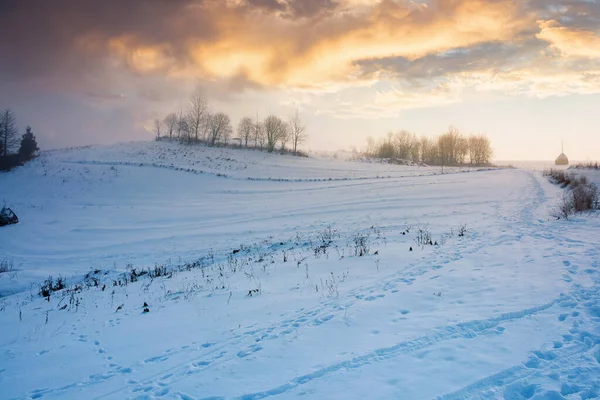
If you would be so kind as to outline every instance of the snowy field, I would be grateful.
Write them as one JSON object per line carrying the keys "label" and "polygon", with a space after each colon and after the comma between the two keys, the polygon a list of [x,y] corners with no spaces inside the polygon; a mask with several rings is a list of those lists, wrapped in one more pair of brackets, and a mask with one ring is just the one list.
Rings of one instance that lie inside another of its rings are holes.
{"label": "snowy field", "polygon": [[[0,175],[0,194],[22,221],[17,225],[0,228],[0,260],[10,260],[17,270],[0,274],[0,399],[299,399],[588,399],[600,397],[600,223],[598,214],[557,221],[549,216],[563,193],[532,169],[467,170],[414,167],[273,155],[252,151],[190,147],[155,142],[51,151],[21,168]],[[66,288],[41,298],[38,290],[48,276],[65,278]]]}

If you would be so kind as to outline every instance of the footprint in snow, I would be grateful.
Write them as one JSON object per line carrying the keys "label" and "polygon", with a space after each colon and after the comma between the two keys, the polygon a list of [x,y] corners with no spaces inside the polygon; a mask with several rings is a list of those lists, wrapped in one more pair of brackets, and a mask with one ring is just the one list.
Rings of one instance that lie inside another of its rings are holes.
{"label": "footprint in snow", "polygon": [[36,389],[31,392],[30,393],[30,397],[33,399],[37,399],[43,397],[43,396],[45,389]]}
{"label": "footprint in snow", "polygon": [[240,358],[244,358],[250,355],[251,354],[259,351],[262,350],[262,346],[256,345],[252,345],[254,346],[250,346],[247,350],[243,350],[238,352],[237,355]]}
{"label": "footprint in snow", "polygon": [[155,356],[157,357],[152,357],[145,360],[144,359],[144,363],[148,363],[161,362],[165,361],[170,357],[164,356]]}
{"label": "footprint in snow", "polygon": [[208,361],[198,361],[191,364],[195,367],[198,368],[205,366],[207,366],[211,363]]}
{"label": "footprint in snow", "polygon": [[565,321],[568,316],[568,314],[560,314],[558,318],[558,320],[562,322],[563,321]]}
{"label": "footprint in snow", "polygon": [[565,275],[564,273],[563,278],[564,281],[569,283],[573,281],[573,280],[570,275],[566,274]]}
{"label": "footprint in snow", "polygon": [[330,314],[321,318],[317,318],[312,321],[313,325],[318,326],[332,319],[333,317],[334,316]]}
{"label": "footprint in snow", "polygon": [[386,296],[383,294],[378,294],[380,295],[370,296],[367,297],[363,300],[368,301],[373,301],[379,298],[382,298]]}

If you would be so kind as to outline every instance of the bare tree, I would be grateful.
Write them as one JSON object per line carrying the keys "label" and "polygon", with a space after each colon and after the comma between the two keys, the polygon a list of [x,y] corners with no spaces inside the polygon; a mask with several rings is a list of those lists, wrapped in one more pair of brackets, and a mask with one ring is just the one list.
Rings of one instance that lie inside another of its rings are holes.
{"label": "bare tree", "polygon": [[285,124],[281,119],[273,114],[268,115],[263,122],[264,129],[267,145],[267,152],[273,152],[277,143],[284,137],[286,133],[286,129]]}
{"label": "bare tree", "polygon": [[393,141],[394,136],[392,132],[388,132],[387,136],[381,143],[378,147],[377,157],[382,158],[394,158],[396,155],[396,150]]}
{"label": "bare tree", "polygon": [[153,122],[153,129],[156,134],[156,137],[159,138],[161,137],[161,130],[163,126],[163,122],[160,119],[156,118]]}
{"label": "bare tree", "polygon": [[367,143],[365,152],[368,157],[375,157],[377,153],[377,145],[373,137],[369,136],[367,139]]}
{"label": "bare tree", "polygon": [[248,147],[248,143],[252,135],[254,128],[254,123],[251,117],[243,117],[240,121],[238,125],[237,131],[238,135],[243,142],[246,147]]}
{"label": "bare tree", "polygon": [[222,130],[221,139],[221,140],[226,147],[229,143],[229,141],[233,132],[233,128],[231,124],[229,116],[225,115],[225,116],[227,120],[226,124],[226,128]]}
{"label": "bare tree", "polygon": [[183,118],[178,121],[178,125],[179,135],[178,137],[180,141],[187,143],[191,143],[191,133],[188,121],[186,118]]}
{"label": "bare tree", "polygon": [[232,130],[231,124],[229,116],[224,113],[220,112],[212,115],[209,115],[207,119],[208,132],[209,136],[209,145],[213,146],[221,139],[228,139],[231,134]]}
{"label": "bare tree", "polygon": [[439,160],[442,166],[442,170],[444,165],[455,165],[459,163],[457,151],[459,140],[461,136],[459,130],[453,127],[450,127],[447,133],[442,134],[438,139]]}
{"label": "bare tree", "polygon": [[178,139],[181,135],[184,127],[185,120],[185,117],[183,111],[184,110],[180,107],[179,111],[177,115],[177,122],[176,129]]}
{"label": "bare tree", "polygon": [[490,163],[493,152],[489,139],[484,135],[474,135],[467,137],[463,136],[457,128],[450,127],[448,131],[436,138],[431,138],[424,136],[418,139],[412,134],[402,131],[395,133],[390,133],[380,141],[376,142],[371,138],[367,138],[367,154],[374,157],[384,158],[397,157],[403,158],[412,157],[412,161],[419,161],[431,165],[437,165],[446,166],[463,164],[467,155],[470,159],[470,163],[476,165],[485,165]]}
{"label": "bare tree", "polygon": [[395,150],[395,155],[399,158],[405,160],[410,160],[412,153],[412,149],[414,142],[414,135],[406,130],[401,130],[395,134],[393,139]]}
{"label": "bare tree", "polygon": [[483,134],[469,136],[468,142],[468,148],[470,163],[476,165],[481,165],[490,164],[493,153],[490,140]]}
{"label": "bare tree", "polygon": [[421,158],[421,151],[422,151],[421,147],[421,143],[419,139],[413,133],[412,137],[411,152],[411,160],[414,162],[419,162]]}
{"label": "bare tree", "polygon": [[288,124],[289,128],[290,139],[292,144],[292,148],[294,155],[296,155],[298,147],[301,144],[305,141],[307,137],[306,132],[306,127],[301,121],[298,114],[298,111],[296,110],[295,114],[291,116]]}
{"label": "bare tree", "polygon": [[428,137],[424,136],[420,138],[421,156],[421,162],[428,164],[433,165],[438,163],[438,151],[437,142]]}
{"label": "bare tree", "polygon": [[282,155],[286,150],[286,146],[291,137],[289,124],[284,121],[282,121],[283,125],[280,135],[279,139],[280,143],[280,149]]}
{"label": "bare tree", "polygon": [[199,135],[203,130],[203,125],[205,125],[207,121],[208,109],[208,102],[199,89],[197,89],[192,96],[188,113],[188,122],[191,135],[195,140],[199,140]]}
{"label": "bare tree", "polygon": [[264,145],[265,139],[265,133],[264,124],[258,120],[258,115],[257,113],[256,120],[256,121],[254,125],[254,130],[253,134],[254,138],[254,146],[255,148],[260,146],[261,151],[262,150]]}
{"label": "bare tree", "polygon": [[18,133],[18,129],[16,125],[16,118],[14,113],[9,109],[0,112],[0,148],[4,157],[5,157],[10,153],[13,148],[19,144]]}
{"label": "bare tree", "polygon": [[469,143],[468,139],[462,136],[460,136],[457,138],[455,154],[456,162],[459,164],[463,164],[466,157],[469,151]]}
{"label": "bare tree", "polygon": [[169,138],[171,138],[173,133],[175,130],[177,126],[178,121],[177,116],[175,113],[170,113],[165,117],[163,122],[164,126],[165,127],[168,134]]}

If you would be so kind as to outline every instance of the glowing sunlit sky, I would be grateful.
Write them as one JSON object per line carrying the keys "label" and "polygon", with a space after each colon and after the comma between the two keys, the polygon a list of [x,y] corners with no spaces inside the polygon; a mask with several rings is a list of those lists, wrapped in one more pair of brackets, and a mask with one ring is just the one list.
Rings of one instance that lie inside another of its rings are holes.
{"label": "glowing sunlit sky", "polygon": [[388,0],[378,1],[356,0],[3,0],[0,12],[0,107],[15,110],[20,128],[31,125],[43,147],[48,148],[153,138],[148,121],[184,106],[195,87],[201,87],[214,111],[227,111],[235,125],[242,116],[273,113],[286,117],[297,109],[308,127],[309,140],[305,148],[330,150],[364,146],[367,136],[382,137],[388,132],[406,129],[418,135],[439,135],[452,124],[465,133],[488,133],[498,160],[543,160],[557,157],[563,139],[568,157],[580,160],[600,159],[600,0]]}

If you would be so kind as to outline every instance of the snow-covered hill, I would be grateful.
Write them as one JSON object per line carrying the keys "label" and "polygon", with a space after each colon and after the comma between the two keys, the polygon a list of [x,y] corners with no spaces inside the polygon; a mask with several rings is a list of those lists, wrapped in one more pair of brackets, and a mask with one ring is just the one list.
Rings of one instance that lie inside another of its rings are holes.
{"label": "snow-covered hill", "polygon": [[[6,296],[0,299],[0,398],[88,399],[159,398],[193,399],[216,398],[414,399],[447,398],[594,398],[600,396],[600,223],[596,215],[555,222],[549,215],[562,193],[536,173],[524,170],[454,171],[441,175],[439,169],[272,155],[255,151],[185,147],[174,143],[154,142],[50,151],[26,166],[0,176],[0,192],[22,221],[17,225],[0,228],[0,260],[10,260],[18,271],[0,274],[0,288]],[[66,277],[66,287],[42,298],[38,291],[48,275]]]}
{"label": "snow-covered hill", "polygon": [[[9,258],[19,270],[19,282],[0,280],[0,294],[21,291],[51,275],[81,276],[93,269],[124,269],[129,264],[146,266],[179,259],[194,260],[212,250],[229,250],[236,246],[280,235],[294,236],[297,231],[312,230],[330,224],[362,227],[381,223],[378,216],[385,214],[386,206],[377,205],[371,210],[382,209],[376,216],[367,215],[365,206],[383,195],[378,188],[395,191],[398,185],[425,185],[437,182],[440,168],[403,167],[284,156],[257,151],[187,146],[165,142],[139,142],[105,147],[89,147],[47,152],[26,166],[0,176],[0,191],[4,200],[19,216],[21,224],[0,230],[0,260]],[[394,201],[406,202],[406,198]]]}

